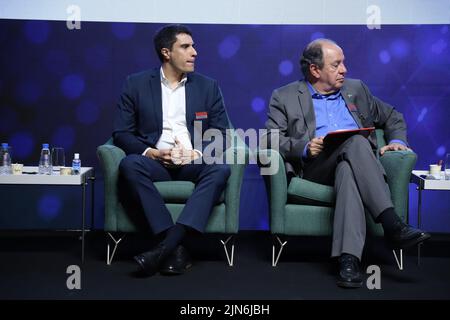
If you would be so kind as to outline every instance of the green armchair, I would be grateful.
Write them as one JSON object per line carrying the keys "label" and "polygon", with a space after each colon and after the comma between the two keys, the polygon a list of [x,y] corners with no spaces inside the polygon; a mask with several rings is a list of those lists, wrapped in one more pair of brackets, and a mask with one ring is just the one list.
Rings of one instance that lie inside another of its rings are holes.
{"label": "green armchair", "polygon": [[[284,160],[276,150],[259,150],[259,156],[266,159],[262,162],[267,165],[271,161],[278,161],[278,170],[276,174],[265,177],[266,187],[269,201],[270,221],[270,229],[274,239],[272,250],[272,266],[276,267],[283,248],[287,242],[280,239],[280,235],[326,236],[332,234],[332,219],[335,196],[333,187],[319,184],[297,177],[292,178],[288,186],[285,171]],[[412,151],[389,151],[379,158],[387,174],[387,180],[396,212],[404,221],[408,221],[408,201],[410,176],[418,156]],[[383,230],[381,226],[374,223],[372,218],[367,217],[368,231],[377,236],[383,235]],[[380,148],[386,144],[383,131],[377,128],[376,132],[378,145]],[[400,263],[395,250],[394,255],[399,268],[403,269],[402,251],[400,251]]]}
{"label": "green armchair", "polygon": [[[143,229],[141,225],[127,213],[118,196],[118,185],[119,165],[125,154],[124,150],[114,146],[112,138],[96,149],[104,173],[105,195],[104,203],[105,207],[104,229],[109,237],[107,247],[107,264],[110,265],[117,248],[123,237],[116,239],[113,233],[122,233],[138,232]],[[235,160],[231,166],[231,173],[224,191],[218,203],[213,209],[206,227],[205,233],[216,233],[229,235],[225,241],[220,240],[224,248],[229,265],[233,267],[234,259],[234,242],[233,235],[237,234],[239,227],[239,215],[240,193],[245,166],[236,159],[242,158],[242,154],[248,154],[248,149],[243,141],[232,131],[232,147],[227,150]],[[163,197],[174,221],[178,218],[186,201],[193,192],[195,185],[189,181],[155,182],[156,187]],[[110,253],[110,240],[114,242],[114,247]],[[229,242],[231,244],[230,248],[226,247]]]}

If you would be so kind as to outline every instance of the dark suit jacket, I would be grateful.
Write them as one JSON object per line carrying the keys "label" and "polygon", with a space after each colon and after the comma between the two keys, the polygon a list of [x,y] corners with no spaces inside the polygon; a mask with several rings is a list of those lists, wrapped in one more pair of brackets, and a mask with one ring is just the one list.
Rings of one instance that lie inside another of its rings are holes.
{"label": "dark suit jacket", "polygon": [[[296,81],[275,90],[272,95],[269,107],[268,119],[266,123],[266,129],[279,129],[279,150],[285,161],[287,175],[299,175],[303,165],[302,154],[307,143],[315,137],[316,125],[316,117],[310,92],[305,81]],[[384,102],[372,95],[367,87],[361,80],[351,79],[346,79],[341,90],[342,95],[351,114],[359,127],[374,127],[383,129],[387,142],[396,139],[401,140],[407,144],[406,133],[406,126],[402,114],[396,111],[394,107]],[[376,134],[372,133],[369,139],[374,149],[377,149]]]}
{"label": "dark suit jacket", "polygon": [[[126,154],[141,154],[149,147],[154,148],[162,133],[162,99],[160,75],[160,69],[156,68],[127,76],[122,93],[118,101],[113,134],[114,144],[124,150]],[[191,142],[194,147],[194,121],[202,121],[202,137],[205,130],[212,128],[220,130],[225,138],[225,130],[229,127],[229,123],[220,89],[216,81],[197,73],[188,73],[185,86],[186,96],[186,124],[191,137]],[[208,143],[204,142],[203,147]]]}

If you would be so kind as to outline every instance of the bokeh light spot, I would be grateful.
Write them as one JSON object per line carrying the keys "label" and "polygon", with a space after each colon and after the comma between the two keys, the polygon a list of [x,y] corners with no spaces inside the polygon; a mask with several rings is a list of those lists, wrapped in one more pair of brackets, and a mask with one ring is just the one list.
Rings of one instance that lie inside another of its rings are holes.
{"label": "bokeh light spot", "polygon": [[115,37],[121,40],[124,40],[129,39],[133,36],[135,32],[136,26],[134,23],[112,23],[111,26],[112,33],[113,33]]}
{"label": "bokeh light spot", "polygon": [[402,39],[397,39],[392,42],[390,46],[390,50],[393,56],[397,57],[398,58],[403,58],[407,56],[409,54],[410,50],[410,46],[408,42]]}
{"label": "bokeh light spot", "polygon": [[434,43],[431,47],[431,51],[436,54],[440,54],[445,50],[447,46],[447,42],[442,39],[439,39],[438,41]]}
{"label": "bokeh light spot", "polygon": [[324,33],[320,32],[315,32],[311,35],[310,40],[313,41],[317,39],[325,38],[325,37]]}
{"label": "bokeh light spot", "polygon": [[[12,162],[16,162],[17,159],[21,160],[31,156],[35,144],[34,139],[31,133],[25,132],[17,132],[11,136],[9,143],[12,148]],[[38,157],[36,160],[36,166],[38,161]]]}
{"label": "bokeh light spot", "polygon": [[293,71],[293,63],[289,60],[284,60],[280,62],[278,69],[280,73],[281,74],[285,76],[286,76],[290,75]]}
{"label": "bokeh light spot", "polygon": [[40,217],[46,221],[50,221],[56,218],[60,212],[61,208],[61,200],[57,197],[53,195],[48,194],[41,197],[38,202],[38,213]]}
{"label": "bokeh light spot", "polygon": [[444,156],[446,153],[446,148],[445,146],[441,146],[437,148],[436,153],[437,156],[440,157]]}
{"label": "bokeh light spot", "polygon": [[391,58],[391,57],[388,51],[384,50],[382,50],[379,54],[379,58],[382,63],[384,64],[388,64],[390,62]]}
{"label": "bokeh light spot", "polygon": [[265,108],[265,103],[264,99],[263,99],[259,97],[256,97],[252,99],[251,106],[253,110],[253,111],[258,113],[263,111]]}
{"label": "bokeh light spot", "polygon": [[24,31],[25,35],[29,42],[36,44],[41,44],[47,41],[50,31],[50,25],[47,21],[43,21],[39,20],[40,21],[27,21],[25,24]]}
{"label": "bokeh light spot", "polygon": [[62,79],[61,84],[61,90],[63,94],[66,98],[73,99],[80,97],[83,92],[85,87],[85,83],[84,80],[82,76],[77,74],[69,74]]}
{"label": "bokeh light spot", "polygon": [[227,36],[219,45],[219,49],[218,47],[219,55],[224,59],[228,59],[232,57],[239,51],[240,47],[240,39],[236,36]]}

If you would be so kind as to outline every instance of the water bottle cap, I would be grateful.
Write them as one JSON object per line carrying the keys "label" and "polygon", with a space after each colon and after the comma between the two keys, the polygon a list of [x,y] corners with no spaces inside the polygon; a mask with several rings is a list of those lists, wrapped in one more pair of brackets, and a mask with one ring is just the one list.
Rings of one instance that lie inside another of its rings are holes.
{"label": "water bottle cap", "polygon": [[79,153],[75,153],[74,155],[74,159],[77,159],[78,161],[79,157]]}
{"label": "water bottle cap", "polygon": [[45,148],[49,148],[49,144],[47,143],[45,143],[41,145],[43,146],[41,147]]}
{"label": "water bottle cap", "polygon": [[9,144],[8,146],[8,143],[3,143],[1,144],[2,148],[8,148]]}

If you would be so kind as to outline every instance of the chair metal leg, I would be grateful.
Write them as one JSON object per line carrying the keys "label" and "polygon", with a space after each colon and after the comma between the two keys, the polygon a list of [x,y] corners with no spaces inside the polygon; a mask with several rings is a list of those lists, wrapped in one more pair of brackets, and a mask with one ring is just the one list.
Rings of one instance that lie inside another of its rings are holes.
{"label": "chair metal leg", "polygon": [[[232,235],[225,240],[226,241],[220,240],[224,248],[225,252],[228,262],[229,266],[231,266],[232,268],[234,261],[234,239]],[[230,240],[231,242],[231,252],[230,255],[227,248],[227,244]]]}
{"label": "chair metal leg", "polygon": [[403,270],[403,251],[401,248],[399,251],[400,261],[398,258],[397,254],[395,250],[392,250],[395,259],[398,267],[401,270]]}
{"label": "chair metal leg", "polygon": [[114,248],[113,248],[111,256],[110,255],[110,243],[108,240],[107,247],[107,262],[106,260],[107,265],[111,265],[111,263],[113,259],[115,253],[119,243],[123,240],[125,236],[122,237],[117,240],[114,238],[112,234],[108,232],[109,237],[113,240],[114,244]]}
{"label": "chair metal leg", "polygon": [[417,246],[418,253],[417,254],[417,264],[420,268],[421,251],[422,242],[421,244],[420,242]]}
{"label": "chair metal leg", "polygon": [[[276,267],[276,266],[278,263],[282,251],[284,247],[287,243],[287,241],[284,241],[284,242],[276,235],[273,236],[272,255],[272,267]],[[280,248],[277,255],[276,254],[276,240],[275,242],[276,239],[280,246]],[[276,256],[276,258],[275,259],[275,254]]]}

